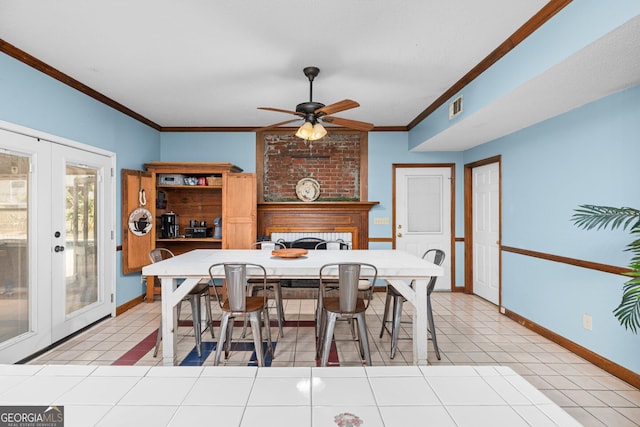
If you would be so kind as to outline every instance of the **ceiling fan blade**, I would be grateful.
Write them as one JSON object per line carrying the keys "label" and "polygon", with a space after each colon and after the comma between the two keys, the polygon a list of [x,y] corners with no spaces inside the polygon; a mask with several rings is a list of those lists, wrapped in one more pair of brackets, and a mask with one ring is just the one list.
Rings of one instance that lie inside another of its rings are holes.
{"label": "ceiling fan blade", "polygon": [[269,107],[258,107],[258,109],[270,111],[280,112],[290,114],[292,114],[304,117],[305,115],[306,114],[294,111],[281,109],[277,108]]}
{"label": "ceiling fan blade", "polygon": [[371,130],[374,126],[373,124],[365,122],[342,118],[325,116],[326,117],[322,117],[322,121],[332,124],[352,129],[363,131],[367,131]]}
{"label": "ceiling fan blade", "polygon": [[335,114],[335,113],[355,108],[359,107],[360,105],[357,101],[346,99],[320,108],[315,111],[315,114],[319,116]]}
{"label": "ceiling fan blade", "polygon": [[254,128],[254,132],[259,132],[267,130],[278,127],[283,125],[301,120],[302,119],[297,118],[295,119],[289,120],[277,123],[263,127],[255,129]]}

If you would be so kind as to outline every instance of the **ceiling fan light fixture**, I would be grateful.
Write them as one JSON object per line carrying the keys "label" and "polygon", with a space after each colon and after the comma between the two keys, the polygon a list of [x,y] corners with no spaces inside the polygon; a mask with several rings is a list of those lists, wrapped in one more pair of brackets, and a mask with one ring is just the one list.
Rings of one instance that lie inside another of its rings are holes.
{"label": "ceiling fan light fixture", "polygon": [[305,121],[303,125],[298,129],[295,135],[296,136],[302,139],[308,140],[312,137],[313,133],[313,126],[311,122],[307,121]]}
{"label": "ceiling fan light fixture", "polygon": [[309,141],[314,141],[323,138],[327,133],[326,129],[319,123],[312,124],[310,121],[306,121],[297,131],[295,135],[300,138]]}
{"label": "ceiling fan light fixture", "polygon": [[327,133],[327,131],[320,123],[316,123],[313,127],[313,132],[311,140],[317,140],[323,138]]}

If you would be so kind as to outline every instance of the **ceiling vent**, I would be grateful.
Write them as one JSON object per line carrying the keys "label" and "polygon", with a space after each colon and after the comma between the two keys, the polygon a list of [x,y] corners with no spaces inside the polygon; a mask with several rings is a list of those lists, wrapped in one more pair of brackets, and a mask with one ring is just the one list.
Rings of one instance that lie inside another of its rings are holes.
{"label": "ceiling vent", "polygon": [[457,116],[462,112],[463,108],[462,95],[460,95],[460,96],[454,99],[449,105],[449,120],[451,120]]}

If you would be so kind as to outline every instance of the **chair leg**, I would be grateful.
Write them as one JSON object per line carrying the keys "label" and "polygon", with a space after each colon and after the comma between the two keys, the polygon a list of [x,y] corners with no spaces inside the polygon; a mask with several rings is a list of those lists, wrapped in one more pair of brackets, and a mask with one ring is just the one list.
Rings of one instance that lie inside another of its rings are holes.
{"label": "chair leg", "polygon": [[209,289],[207,289],[205,295],[204,293],[205,299],[205,309],[207,320],[207,324],[211,334],[212,339],[215,339],[214,330],[213,317],[212,313],[211,304],[211,297],[209,293]]}
{"label": "chair leg", "polygon": [[357,338],[356,332],[354,324],[354,319],[348,319],[348,323],[350,327],[351,331],[352,339],[354,340],[358,339]]}
{"label": "chair leg", "polygon": [[321,334],[321,330],[322,310],[323,304],[322,293],[323,292],[319,291],[316,307],[315,317],[316,323],[316,336],[320,341]]}
{"label": "chair leg", "polygon": [[223,311],[220,327],[219,335],[220,337],[216,349],[214,360],[214,366],[219,365],[219,362],[222,351],[223,346],[225,346],[225,341],[227,336],[226,331],[227,333],[227,327],[229,320],[229,313]]}
{"label": "chair leg", "polygon": [[334,329],[337,317],[337,314],[329,312],[325,312],[326,319],[323,333],[323,337],[319,338],[323,341],[322,347],[321,362],[321,367],[326,367],[328,362],[331,344],[333,337]]}
{"label": "chair leg", "polygon": [[266,306],[264,310],[265,328],[265,333],[267,341],[268,348],[268,352],[272,355],[271,356],[273,360],[275,357],[273,351],[272,340],[270,326],[270,321],[269,316],[268,309]]}
{"label": "chair leg", "polygon": [[279,283],[273,284],[277,312],[278,318],[279,331],[280,337],[284,336],[283,330],[284,316],[284,310],[282,304],[283,303],[282,296],[281,288]]}
{"label": "chair leg", "polygon": [[359,333],[359,342],[364,352],[365,360],[368,366],[372,366],[372,364],[368,339],[368,335],[366,326],[365,315],[364,311],[357,315],[357,321]]}
{"label": "chair leg", "polygon": [[319,326],[317,327],[316,352],[316,359],[320,359],[322,357],[322,353],[323,343],[322,338],[324,335],[324,330],[326,326],[326,315],[324,311],[320,309],[319,313],[316,315],[319,316],[318,322]]}
{"label": "chair leg", "polygon": [[258,311],[249,314],[254,343],[255,350],[258,363],[261,368],[265,366],[263,351],[262,340],[261,325],[260,312]]}
{"label": "chair leg", "polygon": [[227,335],[225,343],[225,359],[229,359],[230,350],[233,334],[233,330],[235,321],[235,317],[230,317],[230,320],[227,326],[226,333]]}
{"label": "chair leg", "polygon": [[[244,339],[246,336],[247,331],[248,321],[249,320],[247,316],[244,316],[243,325],[243,330],[241,336]],[[251,284],[249,284],[247,290],[247,295],[252,296],[254,296],[255,292],[255,287]]]}
{"label": "chair leg", "polygon": [[398,296],[394,296],[393,299],[392,329],[392,334],[391,347],[390,358],[392,359],[395,357],[397,349],[401,324],[402,311],[403,305],[403,298]]}
{"label": "chair leg", "polygon": [[[391,300],[391,295],[387,290],[386,297],[384,311],[382,319],[382,325],[380,333],[379,338],[382,338],[384,334],[388,320],[387,321],[389,310],[389,308]],[[391,285],[386,285],[389,286]]]}
{"label": "chair leg", "polygon": [[[365,349],[362,342],[359,337],[360,337],[360,331],[356,336],[355,330],[353,325],[354,323],[359,324],[358,323],[358,318],[353,318],[355,319],[350,319],[350,320],[352,327],[352,335],[353,339],[357,341],[358,343],[361,360],[365,358]],[[358,332],[360,327],[359,325],[358,325]]]}
{"label": "chair leg", "polygon": [[192,311],[192,320],[194,331],[196,346],[198,357],[201,357],[201,301],[199,293],[198,295],[192,295],[189,297]]}
{"label": "chair leg", "polygon": [[428,304],[428,313],[427,311],[428,319],[428,324],[432,339],[434,347],[435,352],[438,360],[441,360],[440,352],[439,352],[436,335],[436,331],[434,321],[431,305],[430,295],[427,296]]}

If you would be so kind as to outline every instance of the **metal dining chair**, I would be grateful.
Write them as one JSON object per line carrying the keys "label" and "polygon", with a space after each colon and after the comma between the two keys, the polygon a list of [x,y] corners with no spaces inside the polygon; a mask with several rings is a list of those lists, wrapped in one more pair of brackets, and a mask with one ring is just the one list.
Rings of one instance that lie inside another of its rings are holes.
{"label": "metal dining chair", "polygon": [[[249,287],[249,295],[254,295],[254,293],[259,291],[268,292],[268,289],[273,289],[273,298],[275,302],[280,336],[284,337],[283,328],[285,317],[280,279],[273,279],[267,278],[267,282],[268,288],[266,289],[262,288],[262,279],[252,279],[248,279]],[[259,241],[253,243],[250,247],[251,249],[271,251],[277,249],[283,249],[287,247],[284,244],[279,242],[265,241]],[[242,337],[244,337],[246,332],[246,319]]]}
{"label": "metal dining chair", "polygon": [[266,331],[267,345],[267,351],[273,356],[266,293],[261,296],[253,296],[249,294],[248,276],[253,276],[262,280],[261,286],[267,287],[267,274],[265,269],[262,265],[249,263],[217,263],[209,266],[209,276],[214,280],[214,270],[220,268],[224,269],[226,296],[219,295],[218,288],[214,287],[217,300],[223,313],[220,326],[219,337],[213,365],[218,366],[223,347],[225,354],[225,359],[229,358],[234,323],[234,319],[248,317],[251,324],[254,345],[258,364],[263,367],[265,366],[262,337],[262,316],[264,316],[264,323]]}
{"label": "metal dining chair", "polygon": [[[373,286],[369,287],[363,296],[359,288],[359,281],[365,279],[375,282],[377,275],[377,270],[374,265],[365,263],[330,263],[322,266],[319,273],[320,281],[319,299],[318,304],[320,308],[320,324],[318,338],[318,355],[321,360],[321,366],[327,366],[331,344],[334,337],[335,324],[339,320],[355,321],[358,329],[357,339],[359,343],[360,355],[367,365],[372,366],[366,323],[365,314],[371,300]],[[337,287],[335,281],[336,275],[338,279]]]}
{"label": "metal dining chair", "polygon": [[[342,239],[335,240],[327,241],[322,241],[316,244],[314,250],[351,250],[351,246]],[[359,291],[366,291],[369,287],[374,285],[368,280],[364,279],[359,281]],[[322,297],[319,293],[318,301],[320,301],[316,310],[316,333],[319,334],[320,319],[319,315],[320,303]],[[332,282],[337,285],[338,280],[336,279],[333,280],[327,279],[326,284],[330,287]]]}
{"label": "metal dining chair", "polygon": [[314,249],[318,244],[324,242],[324,239],[313,237],[304,237],[291,242],[290,247],[293,248]]}
{"label": "metal dining chair", "polygon": [[[381,331],[380,332],[381,339],[386,331],[391,334],[391,345],[390,358],[393,359],[396,355],[399,337],[403,304],[406,300],[392,285],[388,283]],[[441,360],[440,352],[438,347],[435,327],[431,303],[431,294],[435,286],[437,280],[437,276],[432,276],[427,285],[427,298],[428,302],[427,306],[428,328],[437,359]],[[429,259],[433,258],[432,262],[440,267],[445,260],[445,252],[439,249],[430,249],[425,252],[422,257],[424,259]],[[393,301],[393,310],[391,320],[387,320],[391,301]],[[391,323],[391,331],[387,328],[387,323]]]}
{"label": "metal dining chair", "polygon": [[348,243],[343,240],[339,239],[338,240],[322,241],[316,244],[314,250],[347,250],[351,249]]}
{"label": "metal dining chair", "polygon": [[[211,301],[208,282],[201,282],[196,285],[178,305],[177,310],[177,318],[179,323],[182,301],[189,301],[192,309],[192,320],[196,344],[197,356],[201,356],[201,334],[209,328],[212,338],[215,338],[214,334],[213,321],[211,307]],[[169,258],[174,257],[173,252],[165,248],[155,248],[149,252],[149,258],[153,264]],[[201,328],[201,297],[204,297],[205,302],[206,322],[206,327],[204,331]],[[157,357],[162,337],[162,321],[161,319],[157,337],[153,357]],[[159,282],[159,278],[155,277],[154,280]],[[161,284],[157,283],[158,287]]]}

